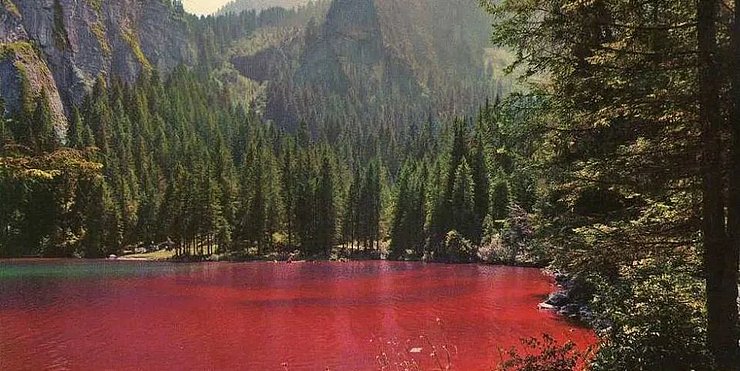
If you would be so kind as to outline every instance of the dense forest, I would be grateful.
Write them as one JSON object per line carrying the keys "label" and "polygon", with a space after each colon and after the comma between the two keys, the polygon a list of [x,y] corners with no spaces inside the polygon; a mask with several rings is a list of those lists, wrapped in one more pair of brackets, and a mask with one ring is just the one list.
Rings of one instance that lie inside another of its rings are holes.
{"label": "dense forest", "polygon": [[[4,122],[4,179],[3,227],[2,251],[4,256],[66,256],[103,257],[140,244],[169,241],[184,254],[199,255],[255,249],[254,254],[301,251],[305,256],[328,256],[336,245],[377,252],[391,236],[390,253],[394,257],[436,258],[468,261],[476,258],[472,246],[480,243],[485,233],[497,233],[497,226],[507,217],[510,202],[531,206],[534,196],[533,181],[515,167],[519,149],[502,126],[503,104],[486,104],[475,121],[459,119],[450,123],[425,122],[398,132],[389,127],[345,128],[338,126],[313,138],[305,124],[294,135],[267,124],[240,106],[233,106],[223,90],[208,79],[182,68],[163,81],[155,74],[132,86],[99,80],[90,96],[74,111],[64,147],[55,134],[45,96],[27,97],[27,109]],[[459,240],[467,245],[465,251],[449,251],[445,248],[451,230],[459,231]],[[91,204],[100,209],[91,216]]]}
{"label": "dense forest", "polygon": [[[101,77],[85,101],[71,110],[65,139],[56,133],[46,93],[22,89],[22,109],[5,115],[0,130],[0,257],[103,257],[139,246],[160,245],[192,259],[385,258],[389,259],[546,265],[569,273],[577,286],[571,299],[589,303],[602,342],[588,361],[594,370],[733,370],[738,368],[738,271],[740,204],[740,8],[736,2],[672,0],[627,1],[505,0],[498,2],[481,1],[493,20],[493,44],[513,50],[515,60],[509,71],[521,76],[521,92],[506,94],[494,87],[488,100],[474,101],[478,111],[455,118],[432,114],[396,115],[384,122],[374,109],[364,122],[360,111],[341,115],[343,101],[327,115],[325,106],[295,125],[282,125],[275,115],[268,120],[211,72],[235,33],[252,32],[261,21],[255,12],[201,19],[203,58],[195,67],[180,67],[166,77],[151,71],[132,84]],[[400,112],[401,102],[387,112]],[[475,99],[477,92],[459,99]]]}

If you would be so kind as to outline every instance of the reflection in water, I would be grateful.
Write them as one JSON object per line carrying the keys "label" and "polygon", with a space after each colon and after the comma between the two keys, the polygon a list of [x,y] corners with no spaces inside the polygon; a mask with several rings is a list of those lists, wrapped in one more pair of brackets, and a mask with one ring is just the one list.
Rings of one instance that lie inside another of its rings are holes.
{"label": "reflection in water", "polygon": [[[269,263],[237,264],[226,263],[182,264],[58,261],[0,261],[0,369],[225,369],[280,370],[285,361],[291,369],[374,370],[377,345],[370,342],[375,337],[417,346],[421,334],[459,348],[454,365],[463,370],[490,369],[498,360],[498,349],[518,344],[518,338],[549,333],[560,339],[572,339],[583,348],[595,340],[589,330],[572,327],[549,313],[536,311],[537,301],[552,289],[552,284],[535,269],[464,265],[375,262],[275,264]],[[426,351],[417,356],[422,364],[429,361]]]}

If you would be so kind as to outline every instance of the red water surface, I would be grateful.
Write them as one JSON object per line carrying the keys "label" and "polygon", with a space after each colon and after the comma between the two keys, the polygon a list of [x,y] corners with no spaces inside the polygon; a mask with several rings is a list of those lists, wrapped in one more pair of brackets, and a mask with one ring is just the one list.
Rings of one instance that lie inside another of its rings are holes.
{"label": "red water surface", "polygon": [[447,345],[453,350],[453,368],[459,370],[491,370],[500,359],[499,350],[519,344],[519,338],[549,333],[559,340],[572,340],[582,349],[596,341],[591,330],[575,327],[550,313],[537,310],[537,304],[554,288],[550,280],[535,269],[485,266],[378,262],[324,263],[245,263],[166,264],[154,263],[43,261],[6,262],[0,262],[0,370],[70,369],[77,370],[183,370],[228,369],[265,370],[301,370],[378,370],[377,356],[393,341],[400,344],[396,349],[422,347],[422,352],[413,355],[424,366],[432,366],[429,345],[419,337],[426,336],[436,345]]}

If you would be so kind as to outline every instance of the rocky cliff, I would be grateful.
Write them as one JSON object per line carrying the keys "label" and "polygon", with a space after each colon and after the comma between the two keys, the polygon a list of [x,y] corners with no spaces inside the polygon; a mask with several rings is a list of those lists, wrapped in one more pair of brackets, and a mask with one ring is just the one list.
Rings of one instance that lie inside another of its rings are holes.
{"label": "rocky cliff", "polygon": [[[367,119],[366,111],[377,108],[380,116],[392,115],[388,108],[396,109],[398,116],[414,111],[421,116],[436,110],[452,114],[469,113],[471,107],[463,107],[468,102],[478,102],[493,94],[490,74],[486,73],[484,55],[489,43],[490,21],[475,0],[333,0],[324,20],[315,30],[306,28],[305,43],[294,79],[296,88],[317,92],[307,94],[335,96],[346,103],[344,111],[358,111],[361,119]],[[306,101],[304,97],[295,101]]]}
{"label": "rocky cliff", "polygon": [[374,88],[383,85],[386,76],[385,71],[389,62],[383,43],[380,24],[374,2],[370,0],[335,0],[330,7],[324,23],[316,35],[308,35],[306,49],[301,59],[301,67],[297,75],[298,82],[319,85],[326,90],[346,94],[351,88],[352,81],[361,81],[366,89]]}
{"label": "rocky cliff", "polygon": [[168,0],[0,0],[0,96],[10,110],[17,109],[21,82],[28,82],[32,93],[37,94],[43,89],[49,95],[58,127],[62,133],[65,124],[64,108],[79,103],[90,90],[98,76],[110,77],[115,76],[127,82],[133,82],[143,71],[155,69],[164,74],[182,63],[194,63],[197,58],[196,49],[191,43],[185,14]]}

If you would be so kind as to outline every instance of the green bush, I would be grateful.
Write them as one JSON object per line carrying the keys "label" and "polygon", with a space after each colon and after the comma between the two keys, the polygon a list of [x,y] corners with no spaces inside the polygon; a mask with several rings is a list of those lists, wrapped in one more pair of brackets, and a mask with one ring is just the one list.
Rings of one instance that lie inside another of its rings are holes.
{"label": "green bush", "polygon": [[470,241],[464,238],[461,234],[454,230],[447,233],[444,243],[444,254],[449,262],[468,262],[472,261],[476,253],[476,248]]}
{"label": "green bush", "polygon": [[591,353],[590,350],[582,353],[577,350],[574,343],[568,342],[562,345],[556,342],[554,338],[547,334],[543,334],[542,339],[536,338],[528,338],[520,340],[527,350],[523,355],[515,347],[506,352],[506,357],[499,367],[500,371],[568,371],[577,369],[584,364]]}
{"label": "green bush", "polygon": [[704,306],[704,287],[702,281],[688,272],[681,272],[681,268],[665,262],[648,261],[643,263],[640,267],[624,270],[618,283],[598,282],[594,306],[604,322],[609,324],[597,355],[592,365],[593,370],[707,370],[712,368],[706,344],[706,316]]}

